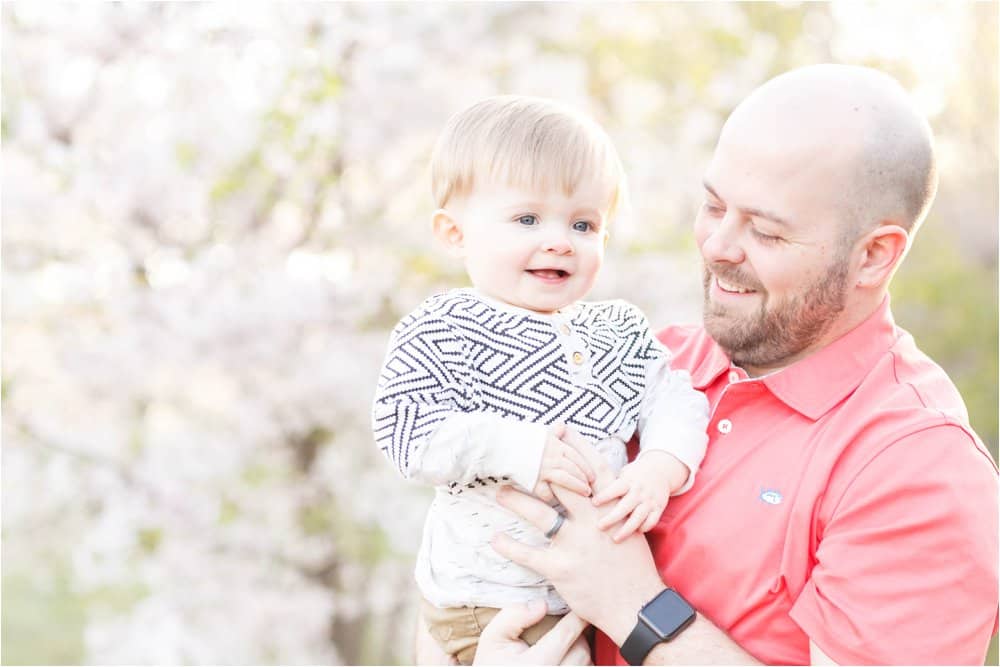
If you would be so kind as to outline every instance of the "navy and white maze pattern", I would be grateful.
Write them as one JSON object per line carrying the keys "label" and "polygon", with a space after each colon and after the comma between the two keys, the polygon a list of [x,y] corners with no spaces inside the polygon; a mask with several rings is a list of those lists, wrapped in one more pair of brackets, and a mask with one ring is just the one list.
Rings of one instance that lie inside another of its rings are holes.
{"label": "navy and white maze pattern", "polygon": [[440,422],[456,412],[486,412],[512,419],[547,424],[563,421],[595,442],[632,429],[637,422],[649,365],[663,362],[667,352],[652,338],[643,315],[633,306],[621,301],[578,304],[569,324],[587,351],[587,371],[572,373],[567,353],[552,322],[544,316],[501,310],[469,293],[449,293],[430,298],[397,325],[380,375],[373,416],[376,441],[384,453],[405,476],[411,455]]}

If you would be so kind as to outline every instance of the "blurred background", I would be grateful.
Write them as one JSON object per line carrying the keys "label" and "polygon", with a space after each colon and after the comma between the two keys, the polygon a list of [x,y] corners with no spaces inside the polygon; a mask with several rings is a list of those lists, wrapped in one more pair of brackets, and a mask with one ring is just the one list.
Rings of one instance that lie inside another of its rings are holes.
{"label": "blurred background", "polygon": [[997,2],[547,4],[9,3],[2,7],[3,272],[2,637],[4,664],[121,663],[401,663],[410,661],[415,602],[412,567],[430,491],[398,480],[372,442],[368,410],[389,330],[398,318],[435,291],[466,284],[461,268],[431,244],[427,160],[437,133],[451,114],[485,95],[515,93],[551,96],[579,107],[605,125],[619,149],[632,183],[632,210],[613,230],[606,267],[593,298],[625,297],[644,308],[654,326],[699,319],[699,263],[691,232],[702,175],[722,122],[732,107],[763,80],[792,67],[827,61],[880,66],[910,89],[936,131],[942,177],[937,201],[892,289],[896,318],[960,386],[978,433],[997,455]]}

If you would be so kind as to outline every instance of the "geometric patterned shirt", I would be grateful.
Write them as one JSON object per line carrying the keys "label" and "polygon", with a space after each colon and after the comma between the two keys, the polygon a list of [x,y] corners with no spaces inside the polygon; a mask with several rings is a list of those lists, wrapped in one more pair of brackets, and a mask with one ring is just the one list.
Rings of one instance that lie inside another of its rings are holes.
{"label": "geometric patterned shirt", "polygon": [[459,289],[432,296],[399,322],[393,331],[380,375],[373,410],[373,428],[377,445],[403,476],[435,485],[438,493],[429,513],[417,566],[417,581],[426,599],[439,606],[496,606],[543,597],[556,614],[566,607],[549,585],[536,574],[499,557],[487,544],[495,531],[502,528],[531,543],[545,544],[543,535],[495,503],[496,485],[509,481],[529,490],[535,486],[548,425],[563,422],[589,439],[617,471],[625,464],[625,443],[639,429],[641,449],[668,449],[690,468],[689,487],[704,454],[708,408],[704,396],[692,388],[687,372],[670,370],[670,354],[651,333],[643,313],[622,300],[573,304],[554,314],[542,314],[501,303],[473,289]]}

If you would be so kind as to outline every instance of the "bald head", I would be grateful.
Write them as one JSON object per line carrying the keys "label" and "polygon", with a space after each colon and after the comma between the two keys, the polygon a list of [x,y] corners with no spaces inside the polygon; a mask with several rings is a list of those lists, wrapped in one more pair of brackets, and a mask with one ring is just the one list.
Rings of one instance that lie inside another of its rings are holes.
{"label": "bald head", "polygon": [[937,187],[932,133],[926,119],[916,110],[899,82],[884,73],[868,68],[840,65],[816,65],[790,71],[761,85],[733,111],[724,128],[719,142],[773,142],[770,149],[787,156],[790,169],[798,170],[807,165],[825,169],[831,206],[838,210],[845,236],[851,239],[881,224],[893,223],[912,232],[926,214]]}

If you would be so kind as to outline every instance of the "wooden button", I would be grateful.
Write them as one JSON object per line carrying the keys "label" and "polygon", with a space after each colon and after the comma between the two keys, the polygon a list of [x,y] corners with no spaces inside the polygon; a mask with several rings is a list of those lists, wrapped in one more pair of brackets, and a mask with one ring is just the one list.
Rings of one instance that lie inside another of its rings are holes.
{"label": "wooden button", "polygon": [[572,356],[572,359],[574,363],[578,365],[582,364],[583,360],[583,356],[582,353],[578,352],[574,352]]}

